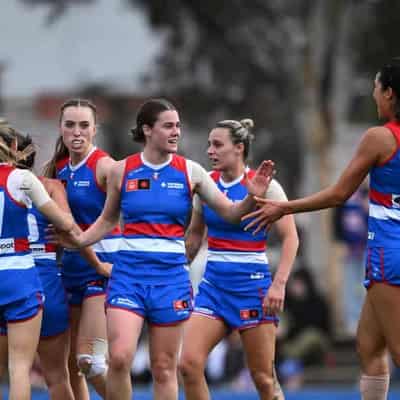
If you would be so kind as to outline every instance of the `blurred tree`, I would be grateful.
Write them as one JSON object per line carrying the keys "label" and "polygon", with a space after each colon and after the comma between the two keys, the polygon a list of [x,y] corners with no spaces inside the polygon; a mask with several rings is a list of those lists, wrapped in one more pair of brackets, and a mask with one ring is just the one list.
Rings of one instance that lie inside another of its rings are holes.
{"label": "blurred tree", "polygon": [[[341,0],[277,0],[271,1],[255,0],[251,2],[244,0],[204,0],[200,2],[193,0],[123,0],[126,4],[145,13],[152,27],[165,32],[165,46],[144,80],[146,88],[153,94],[163,94],[176,100],[181,106],[184,119],[197,128],[203,129],[221,118],[240,118],[249,116],[255,118],[258,135],[254,157],[256,162],[268,156],[277,161],[278,175],[291,195],[298,193],[303,164],[302,153],[307,150],[303,138],[308,138],[314,154],[321,154],[320,163],[327,160],[326,154],[333,137],[332,113],[331,106],[339,44],[337,32],[348,3]],[[70,6],[77,4],[90,4],[97,0],[19,0],[30,5],[48,5],[50,9],[48,20],[52,22]],[[310,127],[307,116],[313,121]],[[317,170],[324,172],[326,167]]]}
{"label": "blurred tree", "polygon": [[400,56],[397,33],[397,28],[400,22],[400,2],[396,0],[368,0],[356,2],[356,13],[359,17],[357,23],[357,28],[353,32],[352,43],[354,50],[354,60],[355,68],[358,73],[358,78],[354,83],[353,93],[354,93],[349,113],[350,118],[357,120],[370,120],[376,117],[376,110],[373,102],[370,101],[372,89],[372,80],[377,70],[386,62],[390,60],[390,58]]}

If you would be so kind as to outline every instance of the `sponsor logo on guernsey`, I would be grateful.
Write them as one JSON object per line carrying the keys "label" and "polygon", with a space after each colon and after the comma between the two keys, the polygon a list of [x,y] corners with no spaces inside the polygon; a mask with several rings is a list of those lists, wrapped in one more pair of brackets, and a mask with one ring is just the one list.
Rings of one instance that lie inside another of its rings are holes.
{"label": "sponsor logo on guernsey", "polygon": [[149,190],[150,188],[150,179],[128,179],[126,182],[126,191],[128,192],[140,190]]}
{"label": "sponsor logo on guernsey", "polygon": [[368,240],[374,240],[375,233],[373,232],[368,232]]}
{"label": "sponsor logo on guernsey", "polygon": [[256,309],[242,309],[244,310],[240,310],[240,318],[243,320],[249,320],[258,318],[259,314],[259,311]]}
{"label": "sponsor logo on guernsey", "polygon": [[400,208],[400,194],[392,194],[392,204],[393,208]]}
{"label": "sponsor logo on guernsey", "polygon": [[115,305],[128,306],[134,308],[139,308],[139,305],[135,302],[127,298],[119,297],[114,297],[110,302],[111,305]]}
{"label": "sponsor logo on guernsey", "polygon": [[184,184],[180,182],[167,182],[167,189],[184,189]]}
{"label": "sponsor logo on guernsey", "polygon": [[8,239],[1,239],[0,242],[0,254],[14,253],[15,252],[14,239],[10,238]]}
{"label": "sponsor logo on guernsey", "polygon": [[255,272],[257,273],[253,273],[250,275],[250,279],[255,279],[253,280],[262,279],[265,277],[265,274],[261,272]]}
{"label": "sponsor logo on guernsey", "polygon": [[86,180],[84,181],[74,181],[73,184],[75,187],[89,187],[90,185],[90,181]]}
{"label": "sponsor logo on guernsey", "polygon": [[184,189],[184,184],[180,182],[162,182],[161,185],[161,187],[169,189],[176,189],[180,190]]}

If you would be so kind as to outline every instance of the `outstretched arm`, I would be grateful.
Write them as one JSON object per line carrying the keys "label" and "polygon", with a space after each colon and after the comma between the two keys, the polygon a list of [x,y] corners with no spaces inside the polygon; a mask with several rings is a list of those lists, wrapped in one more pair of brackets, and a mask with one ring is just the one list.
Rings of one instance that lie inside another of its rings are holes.
{"label": "outstretched arm", "polygon": [[365,133],[354,156],[336,183],[325,189],[309,196],[303,198],[285,202],[277,202],[257,197],[256,199],[259,209],[244,216],[242,219],[255,218],[246,227],[246,229],[257,226],[255,233],[262,229],[268,228],[269,225],[283,216],[289,214],[311,211],[338,206],[344,202],[352,195],[362,182],[368,173],[371,167],[378,163],[383,161],[391,154],[390,143],[393,139],[392,134],[385,128],[379,127],[377,128],[372,128]]}
{"label": "outstretched arm", "polygon": [[79,243],[79,247],[86,246],[95,243],[101,239],[107,234],[119,223],[120,211],[120,195],[121,183],[125,165],[125,160],[114,162],[107,179],[107,195],[105,205],[101,214],[93,224],[87,230],[80,234],[78,239]]}
{"label": "outstretched arm", "polygon": [[262,196],[266,191],[274,173],[274,163],[269,160],[261,163],[254,176],[251,180],[247,178],[247,185],[249,193],[241,202],[232,202],[219,190],[209,175],[203,170],[204,172],[195,189],[201,198],[220,215],[226,220],[232,223],[239,223],[242,216],[254,209],[256,203],[253,196],[255,195]]}

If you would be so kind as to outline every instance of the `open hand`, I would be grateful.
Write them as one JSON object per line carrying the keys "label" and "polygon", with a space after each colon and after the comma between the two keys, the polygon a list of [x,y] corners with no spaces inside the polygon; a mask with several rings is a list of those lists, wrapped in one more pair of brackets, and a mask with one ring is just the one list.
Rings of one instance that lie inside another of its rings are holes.
{"label": "open hand", "polygon": [[263,301],[263,308],[267,315],[275,315],[283,311],[284,305],[285,289],[285,285],[274,281],[269,288],[267,293]]}
{"label": "open hand", "polygon": [[274,166],[274,162],[270,160],[264,160],[257,169],[255,174],[252,179],[246,179],[246,183],[247,189],[249,193],[255,196],[264,196],[275,172]]}
{"label": "open hand", "polygon": [[255,227],[255,230],[253,231],[253,235],[257,234],[260,230],[268,230],[271,224],[280,218],[285,214],[283,206],[286,202],[280,202],[274,201],[259,197],[255,197],[257,205],[257,210],[251,212],[243,216],[240,220],[253,219],[243,228],[246,230]]}

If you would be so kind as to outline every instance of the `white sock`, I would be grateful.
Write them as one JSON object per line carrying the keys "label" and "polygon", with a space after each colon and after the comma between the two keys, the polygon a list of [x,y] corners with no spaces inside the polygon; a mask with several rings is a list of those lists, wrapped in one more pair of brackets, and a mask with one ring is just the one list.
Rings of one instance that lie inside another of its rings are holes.
{"label": "white sock", "polygon": [[389,387],[390,375],[369,376],[362,374],[360,381],[360,389],[362,400],[386,400],[388,392]]}

